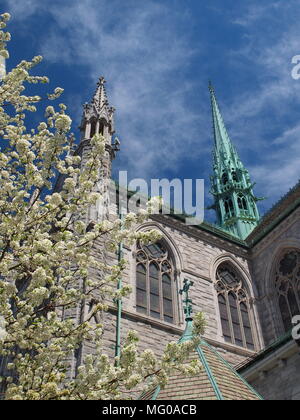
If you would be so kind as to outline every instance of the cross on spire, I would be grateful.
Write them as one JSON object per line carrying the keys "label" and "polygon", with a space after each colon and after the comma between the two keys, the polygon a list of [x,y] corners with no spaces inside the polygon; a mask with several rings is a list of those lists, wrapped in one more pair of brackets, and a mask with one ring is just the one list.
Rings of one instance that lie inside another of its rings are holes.
{"label": "cross on spire", "polygon": [[186,317],[186,321],[188,321],[192,320],[192,316],[191,316],[193,312],[192,301],[189,296],[189,290],[194,284],[194,282],[190,280],[186,279],[185,278],[183,289],[182,288],[179,292],[180,296],[184,294],[183,304],[184,302],[184,313]]}
{"label": "cross on spire", "polygon": [[106,82],[105,78],[103,77],[105,76],[101,76],[99,79],[98,83],[97,84],[98,87],[105,84]]}

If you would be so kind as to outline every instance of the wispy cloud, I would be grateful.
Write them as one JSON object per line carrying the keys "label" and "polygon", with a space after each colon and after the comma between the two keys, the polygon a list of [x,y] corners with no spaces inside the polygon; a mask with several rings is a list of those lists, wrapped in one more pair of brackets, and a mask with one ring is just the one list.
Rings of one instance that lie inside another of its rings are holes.
{"label": "wispy cloud", "polygon": [[270,143],[269,150],[269,165],[266,167],[261,167],[255,166],[252,168],[255,175],[264,182],[268,184],[268,194],[272,196],[286,192],[288,188],[286,187],[290,187],[299,179],[300,155],[300,124],[298,124],[290,129],[285,130],[279,137],[275,138],[273,142]]}
{"label": "wispy cloud", "polygon": [[23,21],[27,19],[39,11],[43,11],[44,7],[41,1],[37,0],[6,0],[6,2],[9,8],[9,11],[12,15],[14,19],[19,21]]}
{"label": "wispy cloud", "polygon": [[[89,99],[86,86],[90,86],[90,95],[97,78],[102,74],[107,78],[110,101],[117,108],[116,125],[122,145],[118,166],[130,170],[130,176],[147,177],[163,176],[169,172],[186,174],[189,163],[199,162],[195,176],[208,175],[211,164],[209,151],[212,143],[208,97],[205,85],[212,68],[222,68],[217,85],[217,93],[222,106],[224,95],[222,87],[227,93],[222,109],[232,138],[237,145],[243,159],[257,182],[257,194],[271,197],[264,208],[268,207],[299,179],[300,131],[298,121],[300,106],[300,83],[291,78],[291,57],[300,53],[299,0],[239,2],[230,12],[221,0],[215,0],[213,7],[186,6],[183,2],[150,0],[143,2],[132,0],[67,0],[63,3],[57,0],[7,0],[16,20],[23,23],[42,13],[49,16],[49,24],[38,37],[47,62],[64,66],[69,71],[81,69],[88,81],[82,91],[81,86],[67,98],[73,116],[79,120],[81,103]],[[232,88],[223,85],[233,76]],[[195,107],[195,90],[200,93]],[[207,12],[208,19],[199,20]],[[212,22],[216,22],[211,30]]]}
{"label": "wispy cloud", "polygon": [[[300,17],[299,7],[292,7],[293,1],[286,5],[281,2],[265,5],[255,5],[247,8],[248,15],[240,18],[245,25],[254,25],[248,33],[242,48],[228,52],[228,56],[237,60],[239,70],[243,72],[243,66],[253,68],[253,77],[257,84],[239,93],[236,98],[226,112],[227,118],[232,128],[232,134],[236,139],[244,156],[252,154],[249,170],[257,182],[257,193],[270,197],[263,208],[268,207],[299,180],[300,154],[300,127],[298,121],[298,116],[300,108],[300,83],[292,79],[291,74],[292,66],[291,61],[292,57],[300,52],[299,38],[300,34],[298,22]],[[282,21],[279,27],[275,25],[273,31],[268,32],[253,24],[259,19],[266,20],[277,16],[271,14],[274,7],[282,17]]]}
{"label": "wispy cloud", "polygon": [[130,0],[126,2],[114,0],[83,0],[67,2],[58,6],[54,3],[49,10],[56,25],[42,37],[43,51],[46,60],[53,62],[64,62],[68,64],[84,64],[88,69],[87,76],[94,85],[98,77],[104,74],[108,80],[108,90],[111,101],[117,109],[117,129],[122,142],[122,163],[130,168],[131,176],[159,176],[162,172],[180,164],[182,153],[192,156],[195,148],[199,149],[199,140],[196,132],[201,123],[199,115],[189,106],[188,95],[193,89],[193,85],[184,80],[184,73],[194,52],[189,42],[188,34],[179,29],[185,17],[166,3],[151,1],[139,3]]}
{"label": "wispy cloud", "polygon": [[232,20],[232,23],[242,26],[247,27],[254,24],[259,20],[267,18],[266,15],[271,14],[275,11],[279,9],[283,2],[277,1],[273,1],[268,3],[266,2],[263,4],[255,2],[247,5],[245,13],[241,14],[240,16],[236,17]]}

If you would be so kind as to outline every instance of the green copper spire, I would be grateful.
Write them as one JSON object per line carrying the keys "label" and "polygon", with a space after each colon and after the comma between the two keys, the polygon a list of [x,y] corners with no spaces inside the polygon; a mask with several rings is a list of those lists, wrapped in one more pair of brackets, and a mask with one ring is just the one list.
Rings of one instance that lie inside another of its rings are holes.
{"label": "green copper spire", "polygon": [[217,215],[218,225],[224,230],[241,239],[245,239],[257,225],[260,219],[257,204],[258,198],[254,195],[253,190],[254,184],[252,184],[249,173],[241,161],[228,133],[216,99],[215,92],[210,82],[209,88],[211,99],[214,137],[214,151],[213,156],[214,160],[211,193],[213,194],[215,203],[213,207],[216,211]]}

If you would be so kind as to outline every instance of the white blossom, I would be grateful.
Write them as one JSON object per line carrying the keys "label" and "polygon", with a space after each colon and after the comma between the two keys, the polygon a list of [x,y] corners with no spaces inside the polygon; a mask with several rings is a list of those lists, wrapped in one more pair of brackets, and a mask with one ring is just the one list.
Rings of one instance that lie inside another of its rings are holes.
{"label": "white blossom", "polygon": [[70,117],[66,115],[61,115],[56,119],[55,124],[56,128],[65,132],[69,131],[70,127],[71,127],[72,121]]}
{"label": "white blossom", "polygon": [[[66,106],[60,103],[58,111],[54,106],[46,106],[45,121],[40,121],[36,128],[26,129],[27,111],[34,112],[44,106],[39,95],[26,95],[25,85],[30,84],[49,83],[48,77],[32,75],[32,69],[41,62],[42,56],[36,56],[30,61],[24,60],[6,74],[0,83],[0,136],[4,145],[0,151],[0,246],[1,250],[0,269],[0,356],[9,361],[9,368],[12,374],[3,378],[5,387],[5,399],[18,400],[122,399],[124,388],[130,390],[137,386],[164,386],[173,370],[194,374],[199,366],[184,364],[186,353],[196,345],[196,340],[180,345],[171,342],[166,348],[163,356],[159,359],[149,350],[139,352],[137,334],[131,331],[122,343],[120,356],[113,361],[104,353],[102,339],[103,325],[91,321],[108,310],[108,303],[126,296],[132,291],[127,284],[118,291],[114,288],[126,268],[126,260],[115,263],[95,255],[94,243],[105,235],[108,250],[116,250],[121,242],[129,244],[154,242],[162,236],[155,230],[145,232],[137,230],[137,224],[144,222],[153,207],[162,205],[160,200],[153,200],[147,210],[141,210],[138,215],[131,213],[124,220],[108,221],[94,224],[91,229],[87,229],[87,215],[91,207],[104,197],[94,190],[98,180],[105,148],[105,138],[99,134],[93,136],[84,164],[80,166],[81,158],[70,154],[70,139],[67,135],[73,120],[65,114]],[[70,361],[79,346],[88,341],[95,344],[95,354],[86,356],[74,378],[70,378]],[[9,33],[4,31],[10,14],[1,14],[0,19],[0,56],[8,57],[7,43],[10,39]],[[79,319],[74,317],[83,301],[90,302],[91,297],[103,296],[103,301],[96,301],[89,315]],[[195,334],[203,334],[204,319],[200,314],[195,321]],[[58,172],[65,177],[62,190],[58,192],[54,189]],[[53,101],[63,93],[63,89],[57,88],[47,97]],[[91,271],[97,273],[96,280],[90,275]]]}
{"label": "white blossom", "polygon": [[49,297],[49,289],[45,287],[38,287],[30,292],[30,294],[29,298],[32,304],[39,306],[43,301],[44,300]]}

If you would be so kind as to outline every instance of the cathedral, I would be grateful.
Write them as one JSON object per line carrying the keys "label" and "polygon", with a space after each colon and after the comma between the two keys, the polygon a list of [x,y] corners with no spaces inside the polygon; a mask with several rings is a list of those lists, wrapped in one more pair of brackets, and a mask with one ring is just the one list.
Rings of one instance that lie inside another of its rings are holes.
{"label": "cathedral", "polygon": [[[193,301],[193,312],[203,312],[206,319],[206,331],[199,348],[195,349],[195,357],[199,357],[205,369],[195,381],[172,377],[166,390],[154,390],[148,395],[142,395],[142,399],[233,399],[300,400],[300,355],[299,343],[292,336],[293,317],[300,314],[300,182],[291,190],[264,216],[260,218],[257,203],[260,199],[255,196],[250,175],[242,162],[226,128],[213,88],[210,83],[209,89],[210,93],[214,134],[213,173],[211,180],[211,188],[217,220],[216,224],[204,223],[193,226],[187,225],[183,217],[173,214],[154,214],[147,222],[137,228],[141,231],[157,229],[163,237],[157,244],[130,247],[123,245],[120,251],[128,263],[122,279],[123,284],[131,285],[133,291],[130,296],[117,304],[112,303],[105,317],[104,350],[112,356],[117,355],[122,341],[128,330],[135,330],[139,333],[141,349],[151,349],[159,356],[168,342],[188,339],[192,318],[185,303]],[[106,141],[106,149],[98,188],[105,190],[106,181],[111,178],[113,160],[119,149],[119,143],[115,140],[114,114],[115,110],[109,103],[105,87],[105,80],[100,78],[92,102],[85,104],[81,126],[81,140],[76,153],[81,156],[83,165],[89,149],[89,141],[95,133],[102,133]],[[118,218],[117,206],[108,199],[104,204],[107,208],[107,217]],[[95,208],[89,210],[89,222],[100,220]],[[85,344],[79,357],[90,351],[90,344]],[[95,250],[100,256],[102,251],[100,242]],[[119,257],[110,255],[111,260]],[[188,293],[189,299],[182,298]]]}

